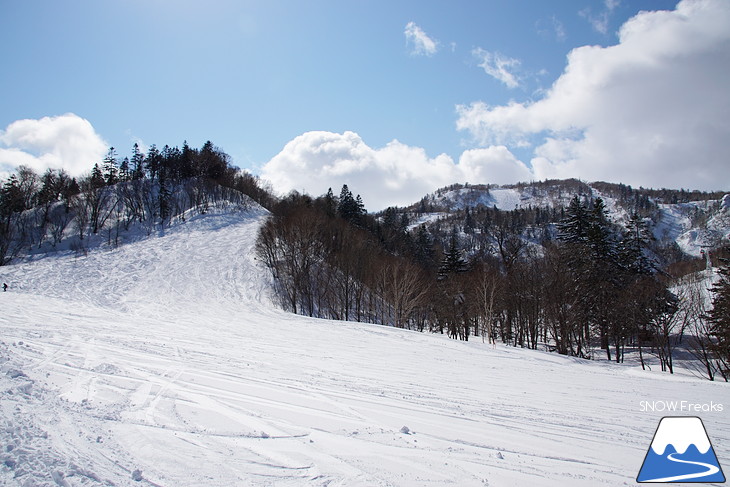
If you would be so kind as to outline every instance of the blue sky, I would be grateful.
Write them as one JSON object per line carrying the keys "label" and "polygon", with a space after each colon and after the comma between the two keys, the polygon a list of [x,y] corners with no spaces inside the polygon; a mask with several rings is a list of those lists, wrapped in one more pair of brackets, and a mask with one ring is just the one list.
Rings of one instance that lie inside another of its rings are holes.
{"label": "blue sky", "polygon": [[[78,173],[89,169],[103,146],[114,145],[121,155],[129,154],[133,143],[201,146],[208,139],[232,155],[235,164],[268,178],[280,193],[294,188],[317,194],[345,183],[364,196],[369,208],[412,202],[441,185],[459,182],[505,183],[549,177],[620,180],[634,185],[729,189],[728,171],[718,179],[718,154],[726,153],[729,128],[719,112],[730,106],[722,87],[728,78],[730,15],[725,0],[661,0],[439,2],[435,1],[174,1],[170,0],[80,1],[0,1],[0,41],[4,47],[0,83],[0,163],[5,171],[22,162],[37,168],[61,166]],[[677,153],[672,142],[702,122],[709,126],[697,130],[711,139],[692,141],[684,160],[708,143],[713,149],[697,155],[707,174],[689,179],[658,160]],[[647,168],[637,173],[635,163],[615,168],[611,158],[625,160],[634,148]],[[643,114],[668,103],[678,118],[695,121],[669,124],[661,108],[645,120]],[[636,100],[624,111],[616,111],[617,100]],[[670,80],[658,90],[647,88],[652,81]],[[624,140],[626,147],[612,148],[615,140]],[[705,32],[703,42],[695,41],[697,31]]]}

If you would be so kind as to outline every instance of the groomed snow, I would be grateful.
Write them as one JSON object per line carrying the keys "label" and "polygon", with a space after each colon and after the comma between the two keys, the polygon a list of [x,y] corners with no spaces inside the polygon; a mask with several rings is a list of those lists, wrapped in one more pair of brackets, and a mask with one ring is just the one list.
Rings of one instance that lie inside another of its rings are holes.
{"label": "groomed snow", "polygon": [[0,421],[0,485],[300,486],[632,486],[659,420],[666,412],[642,412],[642,400],[724,404],[725,412],[701,414],[721,463],[730,463],[730,389],[724,384],[535,352],[377,326],[310,319],[281,312],[269,302],[267,273],[255,262],[251,249],[264,213],[252,212],[199,216],[158,237],[82,257],[66,255],[0,268],[0,281],[10,284],[9,292],[0,294]]}

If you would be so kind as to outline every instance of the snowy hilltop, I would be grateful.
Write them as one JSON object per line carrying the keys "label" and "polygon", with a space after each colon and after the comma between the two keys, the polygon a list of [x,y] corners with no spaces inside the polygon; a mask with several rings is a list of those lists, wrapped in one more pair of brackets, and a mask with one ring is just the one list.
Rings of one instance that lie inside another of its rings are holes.
{"label": "snowy hilltop", "polygon": [[[211,209],[174,223],[163,232],[114,248],[91,248],[84,254],[62,252],[0,268],[0,280],[11,285],[2,299],[0,358],[0,484],[7,485],[291,486],[408,486],[441,485],[480,486],[538,485],[545,486],[632,485],[661,413],[641,412],[640,399],[711,401],[730,404],[728,386],[684,375],[670,376],[628,365],[612,365],[474,340],[467,342],[390,327],[316,319],[279,311],[271,301],[271,275],[254,257],[255,241],[268,213],[256,206]],[[721,414],[703,416],[721,462],[730,457],[730,426]]]}
{"label": "snowy hilltop", "polygon": [[646,221],[660,245],[666,247],[674,244],[687,255],[699,257],[703,249],[715,248],[730,241],[730,194],[677,190],[654,190],[600,182],[588,183],[576,180],[554,180],[513,185],[468,185],[456,184],[436,191],[422,198],[420,202],[397,211],[410,216],[412,227],[442,220],[454,220],[463,223],[468,210],[472,215],[480,209],[496,209],[505,212],[516,211],[542,211],[544,220],[558,219],[562,209],[567,208],[572,198],[577,196],[584,200],[602,198],[606,205],[610,219],[619,225],[628,222],[633,212],[640,214]]}

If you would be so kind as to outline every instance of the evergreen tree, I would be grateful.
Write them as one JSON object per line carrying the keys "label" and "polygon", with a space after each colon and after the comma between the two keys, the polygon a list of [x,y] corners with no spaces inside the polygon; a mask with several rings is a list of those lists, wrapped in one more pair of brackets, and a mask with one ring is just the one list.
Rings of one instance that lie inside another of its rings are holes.
{"label": "evergreen tree", "polygon": [[583,335],[588,343],[592,334],[591,329],[597,330],[601,341],[601,348],[605,349],[609,360],[612,360],[608,341],[613,338],[618,352],[625,334],[622,322],[615,305],[622,286],[621,275],[618,264],[616,241],[608,218],[605,204],[600,197],[595,200],[590,210],[575,195],[566,211],[566,217],[559,224],[559,239],[565,243],[563,250],[565,261],[573,275],[574,286],[576,320],[584,323]]}
{"label": "evergreen tree", "polygon": [[448,275],[452,274],[465,272],[468,268],[467,263],[463,257],[459,244],[458,236],[456,227],[453,227],[448,249],[445,251],[438,274],[439,280],[445,279]]}
{"label": "evergreen tree", "polygon": [[607,212],[604,201],[600,197],[595,200],[593,207],[588,216],[588,227],[587,238],[591,251],[593,259],[604,266],[606,271],[612,265],[616,263],[616,246],[613,236],[610,222],[608,221]]}
{"label": "evergreen tree", "polygon": [[355,199],[355,224],[361,226],[362,226],[364,222],[364,218],[367,213],[362,199],[359,193]]}
{"label": "evergreen tree", "polygon": [[155,144],[154,144],[149,148],[147,156],[145,160],[146,169],[149,174],[150,179],[155,180],[159,178],[160,172],[162,168],[162,164],[163,160],[162,155],[157,148]]}
{"label": "evergreen tree", "polygon": [[399,231],[403,233],[407,232],[408,228],[410,225],[410,220],[407,213],[403,213],[401,216],[399,226]]}
{"label": "evergreen tree", "polygon": [[18,177],[14,173],[3,185],[0,189],[0,265],[5,265],[14,257],[13,244],[14,234],[13,215],[24,210],[23,196]]}
{"label": "evergreen tree", "polygon": [[730,259],[723,259],[723,264],[718,271],[719,279],[712,287],[713,299],[713,308],[708,314],[707,319],[710,325],[709,335],[716,339],[713,348],[717,358],[718,366],[719,371],[726,381],[730,379]]}
{"label": "evergreen tree", "polygon": [[388,207],[384,212],[382,218],[382,225],[386,231],[395,231],[397,228],[397,209],[393,207]]}
{"label": "evergreen tree", "polygon": [[200,167],[198,176],[206,177],[214,181],[222,181],[226,173],[227,165],[225,154],[223,154],[217,149],[216,149],[211,141],[206,141],[205,143],[199,152]]}
{"label": "evergreen tree", "polygon": [[465,216],[464,229],[465,233],[470,234],[474,232],[475,227],[475,223],[472,215],[468,207],[467,207],[465,211]]}
{"label": "evergreen tree", "polygon": [[159,179],[159,189],[158,202],[160,221],[162,227],[171,215],[172,208],[171,207],[171,199],[172,195],[169,187],[169,183],[163,172]]}
{"label": "evergreen tree", "polygon": [[591,323],[598,327],[602,348],[606,350],[608,360],[611,360],[609,341],[613,337],[617,352],[616,357],[619,361],[620,340],[623,335],[623,323],[615,305],[621,288],[621,274],[619,269],[616,248],[616,244],[607,214],[605,204],[601,198],[597,198],[589,214],[588,243],[590,251],[590,261],[586,283],[588,314]]}
{"label": "evergreen tree", "polygon": [[338,215],[350,223],[357,226],[363,226],[365,213],[364,205],[360,196],[354,197],[346,184],[342,188],[337,209]]}
{"label": "evergreen tree", "polygon": [[337,210],[337,201],[332,191],[332,188],[330,187],[324,197],[324,201],[325,211],[328,217],[333,218],[336,216]]}
{"label": "evergreen tree", "polygon": [[118,183],[118,178],[117,155],[116,151],[114,147],[110,147],[103,161],[103,175],[106,185],[112,185]]}
{"label": "evergreen tree", "polygon": [[98,164],[95,164],[92,169],[92,172],[90,178],[90,183],[91,187],[95,189],[104,186],[106,183],[106,179],[101,169]]}
{"label": "evergreen tree", "polygon": [[48,169],[41,178],[41,188],[37,196],[37,203],[42,206],[47,206],[58,200],[62,187],[62,183],[59,176],[54,170]]}
{"label": "evergreen tree", "polygon": [[133,149],[132,156],[130,162],[131,175],[132,179],[142,179],[144,176],[144,156],[140,150],[138,143],[133,144]]}
{"label": "evergreen tree", "polygon": [[435,270],[435,262],[433,240],[426,227],[426,225],[420,225],[417,231],[414,246],[415,261],[425,269],[430,271]]}
{"label": "evergreen tree", "polygon": [[179,180],[186,179],[198,175],[193,167],[197,164],[195,160],[197,155],[195,150],[191,148],[186,141],[184,141],[182,150],[179,155],[179,159],[175,167],[176,179]]}
{"label": "evergreen tree", "polygon": [[354,198],[347,184],[344,184],[341,190],[339,198],[337,211],[339,216],[348,221],[351,219],[355,211],[355,205]]}
{"label": "evergreen tree", "polygon": [[590,225],[590,218],[586,206],[582,203],[577,195],[572,198],[566,211],[566,215],[558,225],[558,237],[561,241],[572,244],[584,244],[588,242],[588,237]]}
{"label": "evergreen tree", "polygon": [[655,267],[647,255],[650,241],[653,239],[644,220],[639,216],[637,212],[634,212],[627,223],[626,228],[618,249],[621,266],[632,275],[649,275],[653,273]]}
{"label": "evergreen tree", "polygon": [[128,157],[125,157],[122,161],[119,166],[119,181],[124,182],[131,180],[130,162]]}
{"label": "evergreen tree", "polygon": [[12,174],[8,180],[4,184],[0,193],[0,216],[9,220],[13,213],[24,211],[26,208],[24,200],[25,200],[19,179],[16,174]]}

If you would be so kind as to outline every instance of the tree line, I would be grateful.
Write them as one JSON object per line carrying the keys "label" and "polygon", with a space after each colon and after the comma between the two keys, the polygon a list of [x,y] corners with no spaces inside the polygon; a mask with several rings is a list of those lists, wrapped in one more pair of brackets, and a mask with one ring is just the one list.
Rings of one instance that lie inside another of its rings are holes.
{"label": "tree line", "polygon": [[708,306],[684,296],[687,286],[672,290],[653,247],[652,237],[639,206],[623,227],[609,221],[604,200],[586,194],[573,197],[566,209],[533,208],[505,211],[490,208],[461,211],[461,225],[436,222],[428,226],[411,224],[408,213],[391,208],[377,215],[366,214],[361,199],[344,186],[338,198],[330,191],[317,199],[294,192],[272,207],[272,216],[260,231],[257,243],[257,256],[271,270],[279,299],[286,310],[311,316],[374,323],[444,334],[463,341],[473,337],[533,349],[543,346],[564,355],[593,359],[598,349],[610,360],[622,363],[628,350],[637,352],[642,367],[649,367],[648,355],[656,358],[662,371],[674,372],[675,348],[681,339],[696,358],[697,372],[712,380],[717,376],[729,380],[727,324],[709,326]]}
{"label": "tree line", "polygon": [[192,148],[185,142],[181,148],[166,145],[160,150],[153,144],[145,154],[135,143],[130,157],[120,158],[112,146],[102,161],[95,163],[88,174],[78,178],[72,177],[62,169],[48,169],[41,176],[28,167],[22,165],[4,181],[0,182],[0,266],[22,253],[42,249],[55,249],[65,241],[73,249],[84,251],[92,241],[102,240],[111,245],[119,245],[121,237],[135,225],[150,233],[156,229],[162,229],[176,219],[185,219],[191,210],[203,212],[217,205],[246,204],[245,194],[264,205],[269,205],[274,198],[258,178],[233,166],[228,155],[208,141],[200,149]]}

